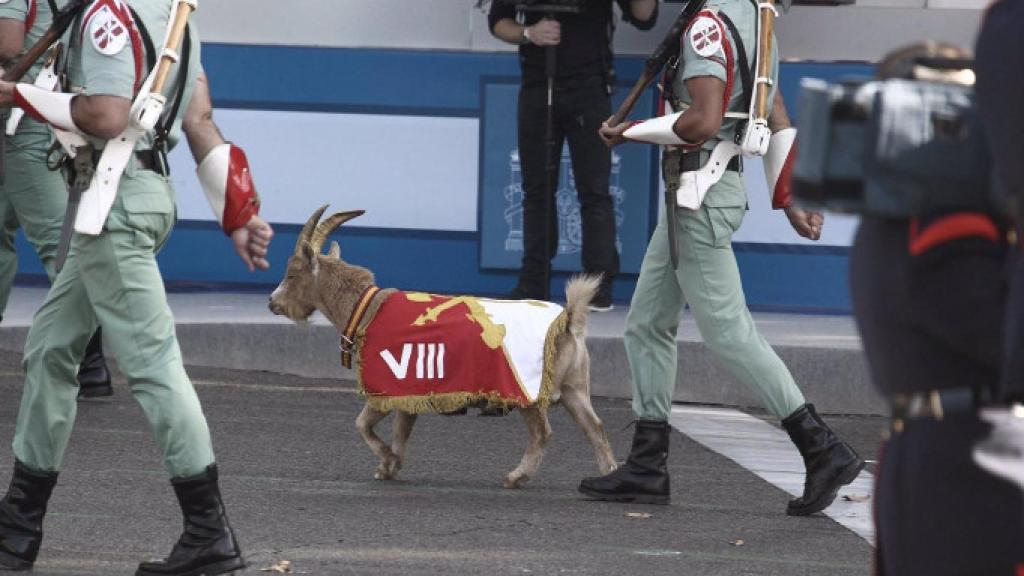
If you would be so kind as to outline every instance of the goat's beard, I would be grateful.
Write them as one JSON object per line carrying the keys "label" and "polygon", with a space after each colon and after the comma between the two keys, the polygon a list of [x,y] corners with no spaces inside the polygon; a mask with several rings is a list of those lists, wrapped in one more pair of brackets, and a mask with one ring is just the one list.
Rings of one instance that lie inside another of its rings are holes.
{"label": "goat's beard", "polygon": [[281,311],[276,313],[284,316],[295,323],[301,325],[306,325],[310,323],[310,318],[317,309],[311,306],[305,306],[298,304],[286,304],[279,307]]}

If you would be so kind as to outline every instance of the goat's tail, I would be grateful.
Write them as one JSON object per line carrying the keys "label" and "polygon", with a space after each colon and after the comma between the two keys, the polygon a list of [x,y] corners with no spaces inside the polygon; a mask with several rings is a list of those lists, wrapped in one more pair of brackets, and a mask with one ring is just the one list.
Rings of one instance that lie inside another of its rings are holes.
{"label": "goat's tail", "polygon": [[590,303],[600,288],[601,275],[597,275],[578,275],[573,277],[566,286],[566,293],[567,301],[566,308],[568,319],[568,331],[576,336],[583,336],[585,332]]}

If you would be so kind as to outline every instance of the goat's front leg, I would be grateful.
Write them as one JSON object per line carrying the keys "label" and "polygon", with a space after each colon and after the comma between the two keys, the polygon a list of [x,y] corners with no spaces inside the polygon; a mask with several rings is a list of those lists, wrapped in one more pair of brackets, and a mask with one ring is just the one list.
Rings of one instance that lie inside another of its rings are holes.
{"label": "goat's front leg", "polygon": [[378,411],[372,408],[367,403],[357,418],[356,427],[359,432],[375,455],[381,460],[375,471],[374,478],[381,480],[391,479],[393,474],[396,470],[398,459],[387,444],[375,433],[374,428],[388,413]]}
{"label": "goat's front leg", "polygon": [[390,478],[395,478],[404,464],[409,437],[417,418],[416,414],[405,412],[398,410],[395,415],[392,432],[392,442],[391,449],[396,458],[395,464],[391,474]]}
{"label": "goat's front leg", "polygon": [[545,448],[552,434],[546,411],[535,405],[528,408],[519,409],[527,426],[529,439],[527,448],[518,467],[506,475],[504,482],[506,488],[517,488],[534,476],[540,465],[544,455]]}

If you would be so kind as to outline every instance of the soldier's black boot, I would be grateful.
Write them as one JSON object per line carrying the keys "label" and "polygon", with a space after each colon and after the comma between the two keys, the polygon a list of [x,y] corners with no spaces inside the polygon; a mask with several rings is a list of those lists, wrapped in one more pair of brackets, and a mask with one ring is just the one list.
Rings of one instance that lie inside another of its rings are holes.
{"label": "soldier's black boot", "polygon": [[583,479],[578,488],[579,492],[595,499],[619,502],[631,502],[657,504],[668,504],[670,500],[670,485],[667,462],[671,426],[665,421],[639,420],[637,422],[631,451],[625,463],[619,468],[604,476]]}
{"label": "soldier's black boot", "polygon": [[110,373],[106,363],[102,348],[101,328],[97,328],[87,346],[85,355],[78,372],[79,398],[91,398],[111,396],[113,393]]}
{"label": "soldier's black boot", "polygon": [[788,502],[787,514],[793,516],[809,515],[825,509],[832,503],[841,487],[852,482],[864,467],[865,463],[851,447],[840,440],[816,412],[813,404],[805,404],[781,422],[783,426],[803,457],[806,473],[804,492],[802,496]]}
{"label": "soldier's black boot", "polygon": [[54,472],[34,472],[16,459],[14,471],[7,494],[0,502],[0,571],[18,571],[30,569],[36,559],[43,536],[42,523],[50,496],[57,480],[58,474]]}
{"label": "soldier's black boot", "polygon": [[184,519],[184,532],[165,560],[141,563],[135,576],[213,576],[227,573],[244,568],[245,564],[240,552],[233,532],[229,524],[219,490],[216,464],[209,466],[205,472],[189,477],[171,479]]}

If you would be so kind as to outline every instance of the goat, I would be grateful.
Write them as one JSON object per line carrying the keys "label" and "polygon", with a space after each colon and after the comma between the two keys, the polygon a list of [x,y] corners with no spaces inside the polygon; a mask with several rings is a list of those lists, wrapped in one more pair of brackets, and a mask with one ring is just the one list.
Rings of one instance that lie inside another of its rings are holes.
{"label": "goat", "polygon": [[[550,377],[548,395],[535,402],[516,405],[526,424],[529,435],[527,448],[519,465],[504,477],[505,488],[518,488],[537,473],[551,434],[547,413],[549,405],[560,403],[582,429],[596,452],[598,466],[602,474],[607,474],[617,467],[601,421],[594,411],[590,399],[589,353],[585,341],[588,306],[599,286],[599,277],[585,276],[572,279],[566,287],[567,305],[559,318],[565,318],[540,337],[553,354],[544,368]],[[356,334],[348,324],[358,324],[360,331],[369,326],[388,297],[398,292],[394,289],[380,290],[379,295],[366,299],[365,295],[377,290],[371,270],[342,261],[339,243],[332,242],[328,255],[321,254],[325,240],[342,224],[364,213],[360,210],[337,213],[320,222],[327,205],[314,212],[301,231],[293,254],[288,261],[285,276],[270,298],[269,307],[272,312],[298,322],[305,322],[315,310],[319,310],[344,336],[346,330]],[[374,428],[390,411],[388,406],[382,406],[377,398],[367,395],[368,400],[356,422],[357,429],[379,460],[374,476],[380,480],[394,480],[405,462],[408,439],[419,412],[448,412],[470,404],[470,400],[438,408],[428,400],[414,409],[396,409],[390,446],[375,434]],[[498,337],[505,338],[504,326],[491,323],[484,318],[497,332]],[[358,307],[366,310],[354,322],[352,317]],[[359,353],[360,337],[354,337],[354,352]],[[360,390],[365,391],[362,372],[360,372]]]}

